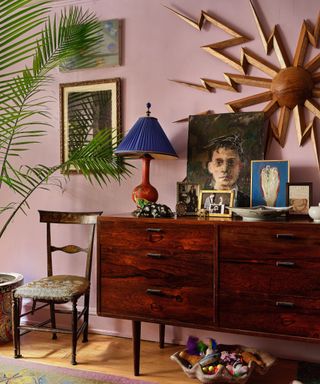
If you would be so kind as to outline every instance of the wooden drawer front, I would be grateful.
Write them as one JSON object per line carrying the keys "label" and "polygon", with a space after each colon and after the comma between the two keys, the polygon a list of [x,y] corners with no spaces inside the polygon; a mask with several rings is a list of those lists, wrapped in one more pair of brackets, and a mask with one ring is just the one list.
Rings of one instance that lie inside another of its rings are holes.
{"label": "wooden drawer front", "polygon": [[228,259],[220,263],[219,284],[219,292],[223,293],[228,292],[241,293],[261,293],[280,294],[304,296],[311,298],[320,298],[320,261],[309,260],[301,258],[297,260],[289,257],[284,260],[272,259],[270,258],[264,261],[258,262],[247,260],[236,260]]}
{"label": "wooden drawer front", "polygon": [[168,319],[168,322],[177,321],[187,323],[196,323],[202,325],[212,325],[214,317],[213,308],[213,283],[204,276],[204,280],[202,284],[192,286],[188,285],[188,280],[184,286],[179,282],[175,288],[163,286],[163,276],[150,279],[139,275],[135,277],[125,277],[111,278],[103,277],[101,280],[101,287],[103,294],[101,298],[100,309],[101,314],[114,315],[117,317],[147,319],[155,321],[158,319],[164,320]]}
{"label": "wooden drawer front", "polygon": [[219,308],[219,325],[224,328],[228,328],[254,331],[314,338],[320,339],[320,300],[314,300],[296,297],[272,295],[268,297],[261,295],[226,295],[220,295]]}
{"label": "wooden drawer front", "polygon": [[100,222],[100,242],[106,246],[115,247],[121,249],[139,249],[144,248],[156,250],[173,251],[173,250],[182,251],[213,251],[214,230],[212,225],[177,224],[168,222],[164,222],[160,219],[148,222],[135,220],[124,220],[105,222]]}
{"label": "wooden drawer front", "polygon": [[168,249],[159,251],[155,248],[143,249],[124,249],[113,247],[107,247],[101,246],[100,251],[100,275],[103,277],[113,277],[124,276],[129,277],[142,276],[147,279],[162,279],[164,286],[180,286],[189,284],[196,285],[203,285],[203,279],[206,281],[210,280],[212,286],[213,274],[213,253],[196,251],[192,252],[179,252]]}
{"label": "wooden drawer front", "polygon": [[219,234],[219,254],[221,259],[230,258],[253,259],[264,260],[277,258],[281,259],[301,257],[308,258],[320,257],[320,230],[319,226],[313,225],[302,225],[296,226],[285,223],[285,224],[260,225],[242,226],[221,226]]}

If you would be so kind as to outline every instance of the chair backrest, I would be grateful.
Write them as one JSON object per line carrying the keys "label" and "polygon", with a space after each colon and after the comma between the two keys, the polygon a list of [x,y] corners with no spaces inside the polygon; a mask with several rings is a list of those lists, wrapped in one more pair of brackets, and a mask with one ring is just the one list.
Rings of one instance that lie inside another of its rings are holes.
{"label": "chair backrest", "polygon": [[[70,254],[75,254],[81,252],[86,253],[86,261],[85,276],[89,281],[91,276],[92,256],[95,228],[98,216],[100,216],[103,212],[71,212],[49,211],[39,210],[40,218],[40,222],[47,223],[47,272],[48,276],[53,276],[53,269],[52,254],[56,251],[61,251]],[[52,244],[51,235],[51,224],[79,224],[89,226],[89,237],[87,245],[85,248],[70,244],[57,247]]]}

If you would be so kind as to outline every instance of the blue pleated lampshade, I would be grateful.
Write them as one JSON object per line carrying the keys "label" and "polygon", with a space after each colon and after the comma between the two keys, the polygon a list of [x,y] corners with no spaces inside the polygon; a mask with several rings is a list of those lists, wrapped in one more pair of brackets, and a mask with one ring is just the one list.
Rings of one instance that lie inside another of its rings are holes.
{"label": "blue pleated lampshade", "polygon": [[[146,116],[138,119],[137,121],[124,138],[115,151],[116,155],[138,158],[146,154],[150,155],[154,158],[162,159],[178,157],[161,126],[156,118],[150,116]],[[150,108],[149,103],[146,107]],[[148,111],[147,114],[151,112]]]}

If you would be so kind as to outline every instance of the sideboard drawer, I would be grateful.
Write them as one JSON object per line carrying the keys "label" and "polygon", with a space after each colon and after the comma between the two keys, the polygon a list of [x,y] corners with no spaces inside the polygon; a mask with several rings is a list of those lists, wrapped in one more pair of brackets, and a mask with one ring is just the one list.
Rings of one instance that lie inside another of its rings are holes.
{"label": "sideboard drawer", "polygon": [[292,258],[289,252],[285,259],[271,258],[258,260],[239,259],[225,259],[219,263],[219,292],[225,292],[250,293],[279,294],[296,295],[309,297],[320,298],[320,279],[319,275],[320,265],[320,261],[314,259]]}
{"label": "sideboard drawer", "polygon": [[149,222],[136,220],[124,220],[105,222],[101,222],[100,241],[103,245],[121,249],[132,249],[151,248],[161,250],[177,250],[181,252],[188,251],[209,251],[213,252],[213,227],[208,225],[180,224],[177,228],[176,224],[158,219],[156,220],[150,220]]}
{"label": "sideboard drawer", "polygon": [[285,225],[272,223],[268,225],[249,225],[237,226],[233,225],[227,226],[221,226],[219,233],[219,255],[220,259],[235,258],[240,255],[241,259],[252,259],[261,260],[289,258],[315,258],[320,259],[320,230],[319,226],[313,225],[292,225],[286,223]]}
{"label": "sideboard drawer", "polygon": [[214,289],[214,251],[216,242],[214,227],[209,223],[204,223],[200,225],[190,222],[177,225],[175,221],[158,219],[140,220],[136,219],[122,220],[118,218],[114,220],[100,221],[98,228],[99,238],[98,260],[99,278],[99,288],[98,311],[100,315],[155,321],[176,322],[187,325],[200,324],[204,326],[212,326],[216,318],[216,311]]}
{"label": "sideboard drawer", "polygon": [[264,332],[275,334],[292,335],[320,339],[320,299],[315,300],[297,296],[273,295],[266,296],[262,295],[235,295],[221,294],[219,302],[219,325],[224,328]]}
{"label": "sideboard drawer", "polygon": [[123,277],[113,278],[101,278],[101,287],[104,293],[100,308],[100,312],[125,318],[134,318],[147,319],[155,321],[160,320],[165,320],[169,323],[176,321],[183,323],[210,325],[214,324],[213,287],[212,283],[195,286],[189,285],[187,281],[184,286],[178,285],[175,288],[163,286],[162,275],[157,278],[150,279],[140,276],[128,278]]}

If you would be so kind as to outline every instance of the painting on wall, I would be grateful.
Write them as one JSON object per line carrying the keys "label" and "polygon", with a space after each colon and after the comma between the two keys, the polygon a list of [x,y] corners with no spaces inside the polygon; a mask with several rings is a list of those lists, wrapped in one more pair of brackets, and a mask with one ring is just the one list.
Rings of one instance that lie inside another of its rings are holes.
{"label": "painting on wall", "polygon": [[260,205],[264,205],[272,207],[286,207],[286,196],[287,184],[289,181],[289,162],[285,160],[277,161],[279,160],[271,160],[269,161],[252,161],[251,166],[251,205],[252,207]]}
{"label": "painting on wall", "polygon": [[107,128],[112,130],[112,135],[113,144],[117,144],[120,128],[120,78],[60,84],[61,131],[61,162],[67,161],[72,153],[90,141],[94,135],[98,133],[101,129]]}
{"label": "painting on wall", "polygon": [[245,113],[230,113],[210,115],[200,115],[190,116],[189,121],[188,144],[187,181],[200,184],[201,189],[210,190],[214,189],[219,190],[235,190],[235,206],[245,207],[250,205],[250,168],[251,160],[260,159],[264,159],[265,139],[265,127],[264,114],[260,112],[249,112]]}
{"label": "painting on wall", "polygon": [[80,50],[78,55],[74,56],[67,60],[60,66],[60,70],[64,72],[72,70],[82,69],[87,68],[108,67],[112,67],[121,65],[121,20],[117,19],[102,21],[102,27],[103,39],[98,49],[98,53],[92,57],[87,57],[83,55]]}

